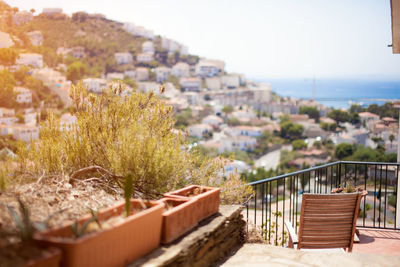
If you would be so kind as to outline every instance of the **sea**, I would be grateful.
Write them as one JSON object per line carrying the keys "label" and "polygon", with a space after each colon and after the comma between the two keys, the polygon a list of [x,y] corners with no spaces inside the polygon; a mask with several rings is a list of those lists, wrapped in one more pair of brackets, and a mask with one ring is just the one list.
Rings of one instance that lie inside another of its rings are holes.
{"label": "sea", "polygon": [[380,105],[386,102],[398,99],[400,102],[400,76],[398,80],[358,80],[354,79],[350,80],[326,79],[267,79],[259,80],[270,84],[274,92],[281,96],[287,96],[305,99],[315,99],[315,101],[319,102],[328,107],[339,108],[348,108],[353,104],[358,104],[366,107],[371,104],[375,103]]}

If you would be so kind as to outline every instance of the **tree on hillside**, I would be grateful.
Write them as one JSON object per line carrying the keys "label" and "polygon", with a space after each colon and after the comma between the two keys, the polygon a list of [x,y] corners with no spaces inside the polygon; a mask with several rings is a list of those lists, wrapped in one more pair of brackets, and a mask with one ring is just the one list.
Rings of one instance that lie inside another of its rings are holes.
{"label": "tree on hillside", "polygon": [[307,145],[304,140],[300,139],[298,139],[293,141],[292,140],[292,144],[293,150],[299,150],[307,148]]}
{"label": "tree on hillside", "polygon": [[80,61],[76,61],[69,65],[67,71],[67,79],[75,82],[76,81],[82,79],[85,74],[87,71],[87,67],[84,63]]}
{"label": "tree on hillside", "polygon": [[226,115],[231,114],[234,110],[232,106],[230,105],[226,106],[224,106],[222,110]]}
{"label": "tree on hillside", "polygon": [[355,112],[351,113],[349,115],[349,122],[353,124],[357,124],[361,122],[361,120],[359,114]]}
{"label": "tree on hillside", "polygon": [[299,114],[306,114],[311,118],[318,122],[320,117],[320,114],[317,108],[316,107],[308,106],[301,106],[299,110]]}
{"label": "tree on hillside", "polygon": [[349,110],[350,113],[357,113],[364,112],[365,110],[361,105],[353,104],[352,104]]}
{"label": "tree on hillside", "polygon": [[13,76],[10,72],[6,70],[2,70],[1,72],[0,70],[0,83],[1,87],[0,88],[0,106],[3,107],[10,108],[14,107],[15,101],[15,99],[13,89],[16,84],[16,82]]}
{"label": "tree on hillside", "polygon": [[394,107],[392,103],[386,103],[380,106],[376,104],[370,104],[366,110],[367,111],[378,115],[382,118],[383,117],[392,117],[396,119],[400,118],[399,117],[399,113],[398,110]]}
{"label": "tree on hillside", "polygon": [[329,117],[334,120],[335,120],[338,125],[339,123],[340,122],[345,122],[349,120],[349,116],[348,112],[340,110],[341,109],[333,109],[332,111],[328,113],[328,117]]}
{"label": "tree on hillside", "polygon": [[31,10],[30,8],[30,11],[33,15],[36,11],[36,10],[32,8]]}
{"label": "tree on hillside", "polygon": [[301,138],[302,134],[303,134],[304,128],[302,125],[290,122],[291,121],[286,121],[282,123],[281,124],[281,134],[280,132],[281,137],[286,138],[293,140],[293,139],[297,139]]}
{"label": "tree on hillside", "polygon": [[389,137],[390,143],[392,148],[392,144],[395,138],[395,137],[392,133]]}
{"label": "tree on hillside", "polygon": [[337,125],[338,124],[334,123],[321,122],[320,125],[321,129],[322,129],[326,131],[335,131],[337,127]]}
{"label": "tree on hillside", "polygon": [[339,160],[343,159],[352,155],[354,151],[353,149],[353,145],[352,145],[348,143],[340,143],[335,149],[335,155]]}
{"label": "tree on hillside", "polygon": [[0,64],[5,66],[9,66],[14,65],[16,60],[18,56],[18,52],[14,49],[10,48],[0,48]]}
{"label": "tree on hillside", "polygon": [[367,147],[359,145],[349,159],[350,160],[360,161],[369,162],[382,162],[384,158],[384,151],[376,149],[375,150],[369,147]]}

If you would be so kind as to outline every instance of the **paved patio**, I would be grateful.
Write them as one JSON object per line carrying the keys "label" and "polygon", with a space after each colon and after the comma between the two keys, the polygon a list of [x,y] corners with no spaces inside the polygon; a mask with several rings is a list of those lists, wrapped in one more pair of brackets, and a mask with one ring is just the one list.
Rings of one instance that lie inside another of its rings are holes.
{"label": "paved patio", "polygon": [[373,229],[367,229],[359,228],[360,233],[359,238],[361,243],[354,243],[353,252],[365,254],[390,255],[391,256],[400,256],[400,231],[389,230]]}

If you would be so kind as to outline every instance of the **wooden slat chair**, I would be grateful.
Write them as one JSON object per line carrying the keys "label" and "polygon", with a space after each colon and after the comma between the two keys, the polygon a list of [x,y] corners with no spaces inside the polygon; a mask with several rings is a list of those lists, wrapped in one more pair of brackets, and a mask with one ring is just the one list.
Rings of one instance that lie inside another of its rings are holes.
{"label": "wooden slat chair", "polygon": [[339,249],[343,251],[347,248],[348,253],[352,251],[357,217],[358,217],[360,202],[362,197],[361,193],[331,194],[312,194],[304,193],[302,202],[299,229],[297,236],[290,222],[284,221],[289,233],[289,247],[306,250],[310,249]]}

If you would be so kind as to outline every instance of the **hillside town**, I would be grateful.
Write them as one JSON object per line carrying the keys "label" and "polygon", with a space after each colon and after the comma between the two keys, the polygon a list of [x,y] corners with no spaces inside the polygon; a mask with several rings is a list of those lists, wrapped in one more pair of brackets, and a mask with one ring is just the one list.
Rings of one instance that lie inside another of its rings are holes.
{"label": "hillside town", "polygon": [[[397,149],[398,116],[381,116],[355,104],[354,111],[332,109],[312,100],[305,100],[278,96],[267,83],[260,83],[249,80],[242,74],[228,72],[223,61],[216,59],[202,58],[190,54],[187,46],[140,26],[130,23],[120,24],[118,30],[136,38],[136,48],[130,50],[113,47],[111,65],[106,65],[104,72],[93,74],[84,61],[95,56],[85,45],[46,47],[48,33],[34,27],[36,21],[60,21],[87,22],[96,21],[111,22],[103,15],[78,12],[69,17],[61,8],[46,8],[39,14],[35,15],[36,10],[24,11],[6,7],[3,2],[1,12],[2,29],[8,29],[6,25],[25,27],[30,31],[14,32],[0,31],[0,45],[3,76],[13,76],[12,90],[13,104],[0,107],[0,132],[3,139],[1,143],[2,154],[13,154],[16,148],[9,143],[21,141],[27,143],[39,138],[40,123],[50,111],[57,113],[63,129],[67,129],[76,123],[76,117],[71,114],[70,88],[75,84],[81,83],[92,93],[101,94],[103,89],[117,83],[124,83],[123,95],[138,90],[146,93],[154,92],[164,99],[166,104],[173,107],[176,117],[176,128],[188,138],[192,148],[212,157],[233,155],[236,160],[230,162],[226,168],[228,172],[249,172],[255,168],[275,169],[284,165],[289,168],[299,169],[305,166],[314,166],[328,162],[335,157],[334,147],[344,143],[374,149],[380,148],[385,154],[395,153]],[[82,27],[72,34],[78,38],[88,36]],[[282,149],[290,160],[283,165]],[[15,53],[15,58],[9,59],[11,53]],[[47,97],[43,96],[48,91]]]}

